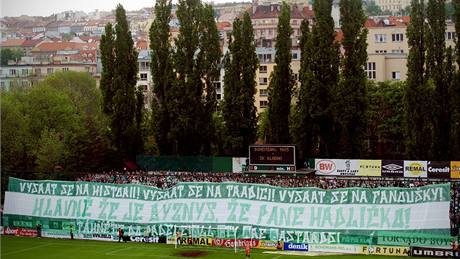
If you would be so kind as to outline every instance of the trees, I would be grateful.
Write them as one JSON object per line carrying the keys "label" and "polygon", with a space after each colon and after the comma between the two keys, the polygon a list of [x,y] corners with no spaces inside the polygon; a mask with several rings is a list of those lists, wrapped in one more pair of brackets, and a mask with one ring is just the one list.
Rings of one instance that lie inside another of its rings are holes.
{"label": "trees", "polygon": [[290,26],[290,7],[284,2],[283,2],[280,15],[278,21],[276,44],[275,46],[276,50],[275,62],[276,64],[270,77],[268,111],[269,127],[270,127],[267,138],[268,143],[277,144],[290,143],[289,124],[289,119],[291,99],[292,89],[294,85],[294,80],[293,73],[290,66],[291,60],[291,50],[292,42],[290,37],[292,33],[292,29]]}
{"label": "trees", "polygon": [[255,142],[257,120],[255,103],[256,84],[255,79],[258,60],[255,52],[254,35],[249,14],[246,12],[243,17],[243,22],[238,18],[234,20],[232,36],[230,40],[229,52],[225,58],[224,92],[223,115],[225,123],[227,143],[227,149],[231,155],[243,156],[247,156],[248,146]]}
{"label": "trees", "polygon": [[404,140],[401,136],[404,136],[406,128],[405,114],[404,95],[406,86],[404,82],[381,82],[375,83],[369,80],[368,85],[367,97],[369,104],[367,111],[366,109],[367,129],[366,134],[370,144],[370,151],[374,158],[393,159],[402,159],[405,145]]}
{"label": "trees", "polygon": [[311,75],[304,78],[302,83],[307,84],[306,90],[307,102],[309,106],[308,109],[311,120],[310,124],[311,126],[311,144],[313,151],[312,155],[316,157],[330,157],[335,155],[334,144],[335,141],[333,132],[334,122],[332,109],[333,97],[333,91],[336,89],[339,75],[339,46],[335,39],[334,21],[331,16],[332,0],[326,0],[324,1],[314,1],[313,7],[315,14],[316,22],[312,29],[311,36],[311,54],[310,65]]}
{"label": "trees", "polygon": [[431,120],[428,109],[432,90],[429,85],[426,79],[427,75],[425,70],[426,30],[424,23],[425,17],[424,12],[424,2],[419,0],[412,0],[411,5],[411,22],[408,27],[407,32],[409,48],[409,52],[407,65],[408,71],[407,83],[405,100],[406,104],[407,134],[407,156],[412,159],[431,159],[433,154],[432,141],[433,137]]}
{"label": "trees", "polygon": [[309,157],[312,153],[312,131],[311,133],[310,99],[309,92],[311,88],[311,83],[314,78],[311,68],[313,49],[311,38],[311,33],[309,27],[309,23],[307,19],[304,19],[301,24],[301,36],[300,40],[301,58],[301,66],[299,74],[300,86],[298,99],[293,120],[293,128],[292,133],[294,141],[298,148],[300,157]]}
{"label": "trees", "polygon": [[[453,75],[453,79],[449,87],[449,91],[451,112],[451,116],[450,120],[452,124],[450,136],[450,156],[451,160],[460,160],[460,71],[458,68]],[[458,67],[460,67],[460,0],[453,0],[452,3],[454,7],[454,17],[456,36],[456,40],[454,62],[456,62]],[[454,70],[453,66],[451,70]],[[449,69],[449,66],[446,67]]]}
{"label": "trees", "polygon": [[102,99],[94,79],[86,73],[68,72],[60,72],[48,77],[36,87],[24,89],[12,89],[1,93],[2,101],[1,105],[2,113],[1,137],[2,145],[2,168],[7,171],[37,172],[39,177],[52,178],[55,167],[59,166],[65,172],[86,171],[105,168],[108,156],[111,152],[106,130],[108,125],[108,121],[102,111]]}
{"label": "trees", "polygon": [[[141,111],[141,103],[137,101],[135,85],[136,85],[138,68],[137,59],[137,52],[134,48],[134,43],[130,33],[125,11],[121,5],[118,5],[116,9],[116,16],[115,35],[111,35],[110,24],[106,26],[107,31],[104,39],[101,43],[102,60],[104,72],[104,81],[101,81],[101,88],[103,92],[104,100],[104,109],[111,119],[111,133],[114,144],[120,156],[130,159],[134,159],[136,154],[143,149],[142,136],[142,132],[140,128],[142,116],[136,116],[136,111]],[[112,68],[113,73],[107,71]]]}
{"label": "trees", "polygon": [[154,134],[160,153],[165,155],[172,154],[172,143],[169,134],[171,127],[171,120],[169,110],[171,99],[171,95],[170,91],[174,80],[171,45],[169,39],[170,35],[169,30],[169,26],[172,4],[170,0],[158,0],[155,5],[155,19],[152,24],[150,30],[151,67],[153,87],[153,91],[155,95],[155,99],[152,103],[152,109],[155,119],[152,120],[154,130]]}
{"label": "trees", "polygon": [[[175,146],[175,153],[182,155],[196,155],[209,152],[208,136],[201,133],[211,130],[212,117],[209,113],[214,112],[215,100],[211,100],[213,95],[212,82],[218,78],[218,64],[220,60],[220,49],[218,43],[218,36],[215,22],[212,18],[212,7],[203,7],[201,0],[180,0],[176,14],[181,25],[179,29],[179,35],[175,40],[176,51],[173,55],[174,67],[177,77],[171,88],[171,137]],[[204,95],[205,90],[208,97]]]}
{"label": "trees", "polygon": [[342,0],[340,3],[341,26],[344,37],[342,43],[345,52],[342,60],[341,79],[336,91],[337,97],[335,103],[336,109],[336,116],[339,127],[337,134],[340,136],[338,156],[342,158],[359,158],[362,153],[362,145],[363,135],[366,125],[365,113],[367,104],[366,85],[367,80],[364,69],[367,59],[367,45],[366,41],[367,35],[367,30],[364,26],[366,18],[363,12],[361,0]]}
{"label": "trees", "polygon": [[435,86],[435,91],[430,99],[432,98],[435,105],[434,108],[433,120],[434,132],[436,138],[434,139],[436,154],[433,154],[437,160],[448,160],[448,153],[450,126],[450,111],[448,91],[448,86],[449,82],[446,81],[447,74],[445,61],[446,59],[445,34],[446,28],[446,19],[444,0],[429,0],[427,8],[427,19],[428,21],[426,35],[426,51],[426,73],[429,78],[432,79]]}
{"label": "trees", "polygon": [[4,48],[0,49],[0,56],[1,60],[0,64],[3,66],[4,66],[8,65],[8,61],[11,60],[15,61],[19,61],[23,55],[23,54],[22,50],[18,49],[16,49]]}

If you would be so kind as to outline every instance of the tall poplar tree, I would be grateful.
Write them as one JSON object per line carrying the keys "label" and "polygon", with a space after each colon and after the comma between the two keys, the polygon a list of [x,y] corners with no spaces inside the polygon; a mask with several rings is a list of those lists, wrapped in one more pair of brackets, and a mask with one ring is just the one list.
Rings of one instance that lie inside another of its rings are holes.
{"label": "tall poplar tree", "polygon": [[176,14],[180,24],[179,35],[175,40],[174,67],[176,74],[176,78],[171,91],[171,137],[175,147],[175,153],[182,155],[192,155],[205,154],[209,152],[209,135],[202,133],[211,130],[212,117],[208,115],[215,107],[215,100],[211,100],[215,94],[209,83],[219,77],[216,71],[217,64],[220,60],[220,55],[218,41],[218,36],[214,19],[209,18],[213,8],[203,6],[200,0],[180,0],[177,9]]}
{"label": "tall poplar tree", "polygon": [[222,54],[219,41],[219,34],[214,17],[214,12],[212,6],[208,4],[205,4],[202,11],[201,29],[200,44],[198,58],[198,62],[202,80],[204,83],[204,94],[205,96],[203,100],[204,112],[200,118],[203,126],[202,132],[203,140],[203,148],[201,153],[205,155],[210,155],[212,143],[216,140],[215,136],[216,132],[213,122],[213,116],[217,109],[216,89],[214,83],[219,80],[220,74],[220,66]]}
{"label": "tall poplar tree", "polygon": [[340,18],[343,37],[342,45],[345,52],[342,60],[341,79],[336,92],[336,117],[339,124],[339,148],[338,157],[343,158],[357,158],[361,157],[363,144],[363,138],[366,125],[366,109],[367,105],[366,82],[367,78],[364,69],[367,59],[367,30],[364,25],[366,18],[362,6],[362,0],[340,0]]}
{"label": "tall poplar tree", "polygon": [[258,65],[258,59],[255,51],[254,36],[250,15],[246,12],[243,17],[243,22],[237,17],[233,24],[233,31],[230,40],[229,51],[225,58],[224,94],[223,115],[225,123],[227,140],[226,146],[227,154],[237,156],[248,156],[248,146],[256,141],[257,119],[256,108],[254,104],[255,100],[256,86],[255,76]]}
{"label": "tall poplar tree", "polygon": [[150,31],[151,67],[154,97],[155,99],[152,103],[153,123],[152,127],[160,154],[164,155],[168,155],[172,154],[172,145],[169,133],[171,129],[171,122],[169,108],[171,100],[171,88],[174,81],[172,58],[172,53],[170,41],[169,23],[170,21],[172,4],[171,0],[158,0],[155,5],[155,19],[150,27]]}
{"label": "tall poplar tree", "polygon": [[[121,5],[117,5],[116,14],[115,34],[113,37],[110,23],[106,27],[107,31],[101,44],[102,59],[105,66],[103,69],[104,79],[101,86],[104,98],[104,109],[110,116],[110,130],[113,142],[120,156],[124,158],[135,159],[136,154],[143,149],[142,134],[140,127],[142,123],[142,111],[143,101],[138,101],[140,95],[136,93],[136,87],[138,67],[137,59],[138,54],[134,47],[134,43],[131,36],[125,11]],[[111,73],[109,69],[114,72]]]}
{"label": "tall poplar tree", "polygon": [[313,48],[311,38],[311,34],[308,20],[304,19],[301,23],[301,28],[300,46],[301,54],[299,78],[300,84],[300,89],[293,122],[294,123],[292,135],[300,154],[299,154],[301,158],[312,157],[312,136],[311,127],[310,104],[311,102],[309,93],[311,87],[311,83],[314,78],[311,68]]}
{"label": "tall poplar tree", "polygon": [[431,98],[433,101],[433,120],[435,139],[433,139],[435,150],[434,158],[438,160],[448,160],[449,141],[450,129],[450,111],[448,87],[449,81],[446,80],[447,76],[447,68],[445,64],[446,54],[445,35],[446,27],[445,0],[429,0],[427,8],[427,21],[428,19],[426,38],[427,47],[426,60],[426,64],[427,76],[432,79],[436,90]]}
{"label": "tall poplar tree", "polygon": [[319,0],[313,2],[313,8],[315,15],[316,22],[312,28],[311,39],[312,50],[310,66],[313,76],[308,78],[306,83],[309,85],[307,94],[310,100],[309,107],[309,112],[311,119],[312,148],[314,157],[332,157],[335,155],[334,124],[333,111],[332,113],[333,93],[337,87],[339,71],[339,45],[335,40],[336,33],[334,27],[334,22],[331,15],[332,5],[332,0]]}
{"label": "tall poplar tree", "polygon": [[[454,74],[452,82],[450,85],[449,91],[451,111],[451,118],[450,120],[452,124],[450,138],[450,159],[458,161],[460,160],[460,71],[458,68]],[[460,67],[460,0],[452,0],[454,8],[454,15],[453,19],[455,23],[456,39],[455,49],[454,51],[455,55],[454,59],[457,65],[457,68]]]}
{"label": "tall poplar tree", "polygon": [[426,38],[426,29],[424,23],[425,19],[424,0],[412,0],[411,5],[411,21],[407,29],[409,52],[407,66],[408,71],[407,78],[406,98],[407,140],[407,156],[411,159],[430,159],[432,152],[432,130],[428,108],[429,97],[431,94],[431,90],[428,85],[426,78],[425,64]]}
{"label": "tall poplar tree", "polygon": [[114,68],[114,63],[115,59],[114,52],[114,33],[113,28],[111,23],[108,23],[105,27],[105,33],[106,34],[102,35],[100,45],[101,59],[103,70],[101,76],[100,86],[103,98],[103,112],[111,116],[112,112],[112,101],[114,94],[113,84]]}
{"label": "tall poplar tree", "polygon": [[270,77],[268,111],[269,129],[267,138],[268,143],[277,144],[283,144],[290,143],[289,124],[289,119],[292,90],[295,82],[290,64],[292,59],[291,52],[292,43],[291,39],[292,29],[290,25],[290,7],[284,2],[283,2],[278,20],[277,34],[275,47],[276,49],[275,62],[276,64]]}

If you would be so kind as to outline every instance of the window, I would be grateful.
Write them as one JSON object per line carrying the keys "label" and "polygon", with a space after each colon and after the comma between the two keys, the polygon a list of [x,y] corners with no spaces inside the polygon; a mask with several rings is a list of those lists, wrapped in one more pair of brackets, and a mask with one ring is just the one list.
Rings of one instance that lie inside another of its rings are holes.
{"label": "window", "polygon": [[260,89],[259,96],[262,97],[268,96],[268,89]]}
{"label": "window", "polygon": [[54,70],[53,68],[47,68],[47,74],[51,74],[55,71]]}
{"label": "window", "polygon": [[16,76],[17,71],[15,70],[17,69],[10,69],[10,76]]}
{"label": "window", "polygon": [[298,53],[292,53],[292,59],[297,60],[298,58]]}
{"label": "window", "polygon": [[149,70],[150,64],[150,62],[140,62],[140,70]]}
{"label": "window", "polygon": [[85,69],[85,70],[88,74],[90,71],[90,67],[86,66]]}
{"label": "window", "polygon": [[295,73],[293,74],[294,80],[298,81],[296,80],[299,80],[299,75]]}
{"label": "window", "polygon": [[400,49],[394,49],[393,48],[392,53],[404,53],[404,50]]}
{"label": "window", "polygon": [[27,76],[29,71],[27,70],[29,69],[22,69],[21,73],[22,72],[21,74],[24,76]]}
{"label": "window", "polygon": [[1,68],[0,70],[0,75],[4,74],[3,73],[3,70]]}
{"label": "window", "polygon": [[145,92],[146,91],[148,91],[148,86],[146,85],[140,85],[139,88]]}
{"label": "window", "polygon": [[387,53],[387,50],[376,50],[375,53],[379,54],[383,54]]}
{"label": "window", "polygon": [[379,43],[383,43],[386,42],[386,34],[376,34],[374,35],[375,37],[375,42]]}
{"label": "window", "polygon": [[269,29],[269,35],[273,35],[273,29]]}
{"label": "window", "polygon": [[0,84],[1,87],[5,87],[5,82],[3,81],[1,81]]}
{"label": "window", "polygon": [[392,79],[395,80],[400,80],[400,72],[398,71],[393,71],[392,74]]}
{"label": "window", "polygon": [[213,82],[213,84],[216,90],[219,91],[221,90],[221,82]]}
{"label": "window", "polygon": [[268,101],[261,101],[259,102],[260,108],[266,108],[268,105]]}
{"label": "window", "polygon": [[402,42],[404,37],[403,35],[405,34],[401,33],[395,33],[397,34],[392,34],[392,41],[395,42]]}
{"label": "window", "polygon": [[221,94],[216,94],[216,98],[217,100],[221,100],[222,97]]}
{"label": "window", "polygon": [[41,68],[36,68],[35,70],[35,74],[38,76],[42,75],[41,74]]}
{"label": "window", "polygon": [[446,32],[446,38],[447,40],[451,40],[455,39],[456,35],[456,33],[454,32]]}
{"label": "window", "polygon": [[259,61],[262,63],[264,63],[271,62],[272,56],[271,54],[258,54]]}
{"label": "window", "polygon": [[374,62],[369,62],[366,64],[365,71],[367,75],[368,79],[376,79],[376,63]]}
{"label": "window", "polygon": [[63,69],[62,67],[62,71],[69,71],[69,68],[68,67],[64,67]]}
{"label": "window", "polygon": [[260,66],[259,69],[259,73],[267,73],[267,66]]}
{"label": "window", "polygon": [[268,78],[264,77],[260,77],[262,78],[259,78],[259,84],[262,85],[267,85],[268,83]]}
{"label": "window", "polygon": [[147,81],[147,73],[141,73],[140,76],[140,80],[143,81]]}

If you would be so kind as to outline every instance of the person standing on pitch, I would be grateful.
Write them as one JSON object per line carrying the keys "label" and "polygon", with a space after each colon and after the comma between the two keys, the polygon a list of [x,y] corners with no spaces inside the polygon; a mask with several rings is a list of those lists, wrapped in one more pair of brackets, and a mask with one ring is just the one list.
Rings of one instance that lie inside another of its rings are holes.
{"label": "person standing on pitch", "polygon": [[118,242],[120,242],[123,238],[123,231],[120,227],[118,230]]}
{"label": "person standing on pitch", "polygon": [[246,258],[250,258],[250,252],[251,250],[250,245],[248,242],[245,247],[245,250]]}
{"label": "person standing on pitch", "polygon": [[73,229],[73,225],[70,225],[70,237],[72,241],[74,238]]}

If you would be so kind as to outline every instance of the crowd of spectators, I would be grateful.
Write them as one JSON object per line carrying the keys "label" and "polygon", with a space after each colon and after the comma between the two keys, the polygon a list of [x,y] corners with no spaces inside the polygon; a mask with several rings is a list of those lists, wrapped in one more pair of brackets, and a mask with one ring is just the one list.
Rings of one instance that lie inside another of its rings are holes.
{"label": "crowd of spectators", "polygon": [[288,187],[316,187],[324,189],[330,189],[352,187],[364,187],[368,188],[391,187],[418,187],[434,183],[433,180],[417,180],[385,178],[333,178],[317,177],[309,175],[247,175],[240,173],[222,173],[190,172],[151,171],[147,172],[141,171],[135,171],[131,172],[125,171],[120,172],[116,171],[111,171],[102,173],[88,174],[77,179],[79,181],[100,182],[122,184],[133,183],[154,186],[161,188],[168,188],[173,186],[179,182],[231,182],[250,183],[267,184],[275,186]]}

